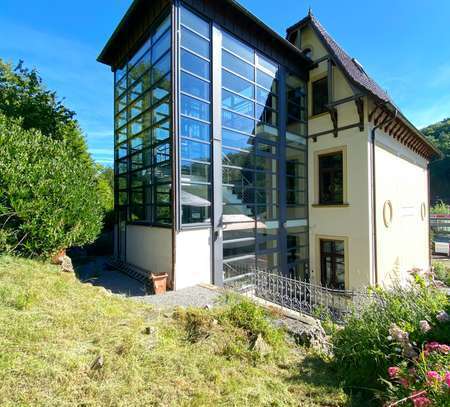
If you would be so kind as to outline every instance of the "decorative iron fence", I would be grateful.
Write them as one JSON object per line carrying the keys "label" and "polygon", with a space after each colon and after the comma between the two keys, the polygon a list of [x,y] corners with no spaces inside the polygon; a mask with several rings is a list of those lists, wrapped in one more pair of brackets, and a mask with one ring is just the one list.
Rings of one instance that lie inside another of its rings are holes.
{"label": "decorative iron fence", "polygon": [[292,310],[296,311],[322,319],[329,317],[336,322],[343,322],[346,316],[352,312],[359,312],[364,304],[371,300],[371,295],[365,292],[346,290],[336,290],[293,279],[280,275],[257,269],[253,269],[253,271],[243,274],[241,280],[237,277],[225,283],[229,288],[250,293],[261,299],[274,303]]}

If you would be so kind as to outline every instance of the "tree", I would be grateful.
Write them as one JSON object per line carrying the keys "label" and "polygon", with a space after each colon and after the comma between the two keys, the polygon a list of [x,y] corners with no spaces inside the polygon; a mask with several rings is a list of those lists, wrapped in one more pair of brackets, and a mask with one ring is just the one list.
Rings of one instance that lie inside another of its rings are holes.
{"label": "tree", "polygon": [[41,78],[35,69],[31,70],[25,67],[22,60],[14,69],[11,63],[6,63],[0,59],[0,110],[6,117],[21,119],[21,126],[25,129],[37,129],[43,134],[55,140],[65,141],[74,154],[89,162],[90,160],[85,141],[75,117],[75,113],[63,105],[62,101],[57,98],[56,92],[46,89]]}
{"label": "tree", "polygon": [[59,250],[76,245],[84,245],[95,240],[101,229],[103,213],[111,204],[112,193],[97,175],[97,169],[88,152],[86,143],[73,111],[67,108],[54,92],[47,89],[37,71],[25,68],[22,61],[14,68],[0,59],[0,251],[17,251],[29,255],[50,255]]}
{"label": "tree", "polygon": [[102,225],[102,208],[98,191],[98,185],[94,167],[86,167],[85,162],[76,158],[65,140],[56,140],[44,135],[38,130],[33,129],[25,130],[20,120],[7,118],[0,113],[0,199],[0,251],[18,252],[25,255],[36,256],[49,256],[62,249],[74,246],[80,246],[93,242],[100,232]]}
{"label": "tree", "polygon": [[422,129],[423,134],[444,154],[444,158],[430,163],[430,180],[431,198],[433,202],[441,200],[450,204],[450,117],[439,122]]}

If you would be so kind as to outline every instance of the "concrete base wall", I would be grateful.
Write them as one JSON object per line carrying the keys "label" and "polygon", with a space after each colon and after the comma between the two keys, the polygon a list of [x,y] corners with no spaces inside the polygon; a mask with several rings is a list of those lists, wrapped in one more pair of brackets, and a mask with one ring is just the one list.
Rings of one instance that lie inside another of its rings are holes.
{"label": "concrete base wall", "polygon": [[135,225],[128,225],[126,233],[126,262],[130,264],[150,272],[159,273],[168,273],[170,282],[172,275],[172,230],[169,228],[163,228]]}
{"label": "concrete base wall", "polygon": [[212,283],[212,254],[211,243],[212,241],[210,229],[199,229],[197,230],[186,230],[178,232],[176,236],[175,286],[176,290],[202,283]]}

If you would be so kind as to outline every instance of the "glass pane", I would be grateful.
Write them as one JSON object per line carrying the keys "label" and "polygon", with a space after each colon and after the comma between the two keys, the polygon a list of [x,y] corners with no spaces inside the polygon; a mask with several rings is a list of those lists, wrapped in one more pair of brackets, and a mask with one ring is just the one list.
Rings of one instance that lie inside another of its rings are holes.
{"label": "glass pane", "polygon": [[181,120],[180,136],[185,137],[193,138],[206,141],[210,141],[210,127],[208,124],[192,119],[186,117],[182,117]]}
{"label": "glass pane", "polygon": [[254,97],[254,86],[253,84],[226,71],[222,69],[222,86],[239,94],[246,97],[253,99]]}
{"label": "glass pane", "polygon": [[163,143],[165,144],[158,145],[154,150],[154,161],[155,163],[159,163],[170,160],[170,144],[168,143]]}
{"label": "glass pane", "polygon": [[209,100],[209,83],[204,81],[185,72],[181,72],[181,90],[194,96],[204,99]]}
{"label": "glass pane", "polygon": [[154,83],[164,76],[169,72],[171,68],[170,63],[171,58],[170,57],[170,52],[169,52],[157,62],[156,63],[152,68],[152,83]]}
{"label": "glass pane", "polygon": [[186,48],[189,49],[202,56],[209,59],[210,55],[210,42],[189,30],[184,27],[181,27],[181,45]]}
{"label": "glass pane", "polygon": [[172,222],[171,217],[171,210],[170,206],[156,206],[155,209],[155,219],[156,223],[166,224],[170,224]]}
{"label": "glass pane", "polygon": [[259,85],[275,93],[277,92],[276,81],[276,79],[275,79],[269,75],[259,70],[257,70],[256,81]]}
{"label": "glass pane", "polygon": [[257,120],[270,125],[277,126],[277,116],[276,112],[269,108],[267,108],[258,104],[256,106],[256,116]]}
{"label": "glass pane", "polygon": [[233,166],[238,167],[253,167],[253,157],[250,153],[230,149],[224,148],[222,150],[222,161],[223,165]]}
{"label": "glass pane", "polygon": [[209,62],[191,53],[184,49],[181,49],[181,66],[182,68],[191,72],[206,79],[210,79],[210,66]]}
{"label": "glass pane", "polygon": [[182,181],[187,182],[209,182],[209,177],[210,165],[201,163],[182,160],[181,165],[181,177]]}
{"label": "glass pane", "polygon": [[129,136],[132,137],[147,128],[150,127],[151,123],[151,113],[148,111],[143,114],[129,123]]}
{"label": "glass pane", "polygon": [[165,78],[161,79],[158,83],[153,89],[152,91],[153,103],[155,103],[162,99],[170,94],[171,90],[171,81],[170,74],[165,77]]}
{"label": "glass pane", "polygon": [[187,96],[182,94],[181,99],[181,113],[185,115],[200,119],[208,121],[209,119],[209,104]]}
{"label": "glass pane", "polygon": [[166,99],[166,100],[160,103],[156,106],[153,109],[153,123],[156,123],[162,120],[170,118],[170,104],[168,99]]}
{"label": "glass pane", "polygon": [[170,118],[169,120],[162,122],[158,123],[154,128],[153,126],[153,142],[156,143],[169,139],[170,135]]}
{"label": "glass pane", "polygon": [[181,23],[186,26],[190,28],[200,34],[210,39],[210,28],[208,23],[198,16],[185,8],[181,6]]}
{"label": "glass pane", "polygon": [[152,43],[154,44],[169,27],[170,27],[171,23],[171,17],[169,14],[156,30],[154,34],[152,36]]}
{"label": "glass pane", "polygon": [[252,81],[254,81],[254,70],[255,70],[253,66],[245,62],[233,55],[224,50],[222,54],[222,65],[228,69]]}
{"label": "glass pane", "polygon": [[233,258],[255,253],[255,243],[253,238],[249,240],[239,241],[232,241],[228,242],[224,241],[223,246],[223,258],[226,259]]}
{"label": "glass pane", "polygon": [[255,130],[255,120],[245,117],[229,111],[223,110],[222,113],[222,125],[229,128],[248,133],[253,134]]}
{"label": "glass pane", "polygon": [[208,185],[194,184],[182,184],[181,187],[182,220],[183,224],[210,222],[210,208],[211,204],[209,194],[210,196],[210,188]]}
{"label": "glass pane", "polygon": [[271,93],[270,92],[259,87],[257,87],[256,90],[256,100],[260,103],[264,105],[273,109],[277,109],[277,100],[276,96]]}
{"label": "glass pane", "polygon": [[257,54],[257,64],[266,70],[274,76],[276,76],[276,75],[278,71],[278,65],[274,63],[265,57],[260,54]]}
{"label": "glass pane", "polygon": [[155,167],[154,170],[155,181],[158,182],[170,182],[171,180],[171,164],[169,163],[167,164],[161,164]]}
{"label": "glass pane", "polygon": [[222,142],[224,146],[234,147],[250,151],[254,145],[254,137],[240,133],[234,132],[230,130],[223,129],[222,134]]}
{"label": "glass pane", "polygon": [[253,64],[254,62],[254,50],[243,43],[225,32],[222,32],[222,45],[223,47]]}
{"label": "glass pane", "polygon": [[169,50],[171,44],[171,40],[170,31],[168,31],[153,45],[152,52],[152,62],[153,64],[160,59],[163,54],[168,50]]}
{"label": "glass pane", "polygon": [[210,160],[210,145],[208,144],[196,142],[192,140],[185,139],[181,138],[181,156],[186,159],[209,162]]}
{"label": "glass pane", "polygon": [[128,85],[130,85],[143,75],[150,67],[150,56],[151,55],[147,54],[129,71],[128,76]]}
{"label": "glass pane", "polygon": [[238,113],[244,114],[253,117],[255,112],[254,102],[247,99],[241,97],[233,93],[223,90],[222,93],[222,102],[223,106]]}

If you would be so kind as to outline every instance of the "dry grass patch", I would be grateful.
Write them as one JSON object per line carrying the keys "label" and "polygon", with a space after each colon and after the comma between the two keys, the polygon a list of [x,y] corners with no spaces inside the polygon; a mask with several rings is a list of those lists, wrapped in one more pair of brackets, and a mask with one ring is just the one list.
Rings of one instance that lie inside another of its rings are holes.
{"label": "dry grass patch", "polygon": [[[0,256],[0,406],[71,406],[75,405],[96,406],[208,406],[212,405],[235,406],[342,406],[349,402],[341,388],[335,385],[325,365],[319,366],[320,372],[303,362],[307,352],[286,342],[283,334],[271,329],[265,322],[267,316],[239,301],[211,310],[177,310],[173,316],[161,316],[142,303],[106,293],[98,288],[80,283],[73,275],[60,273],[56,267],[34,261]],[[263,357],[251,349],[257,331],[272,345],[270,354]]]}

